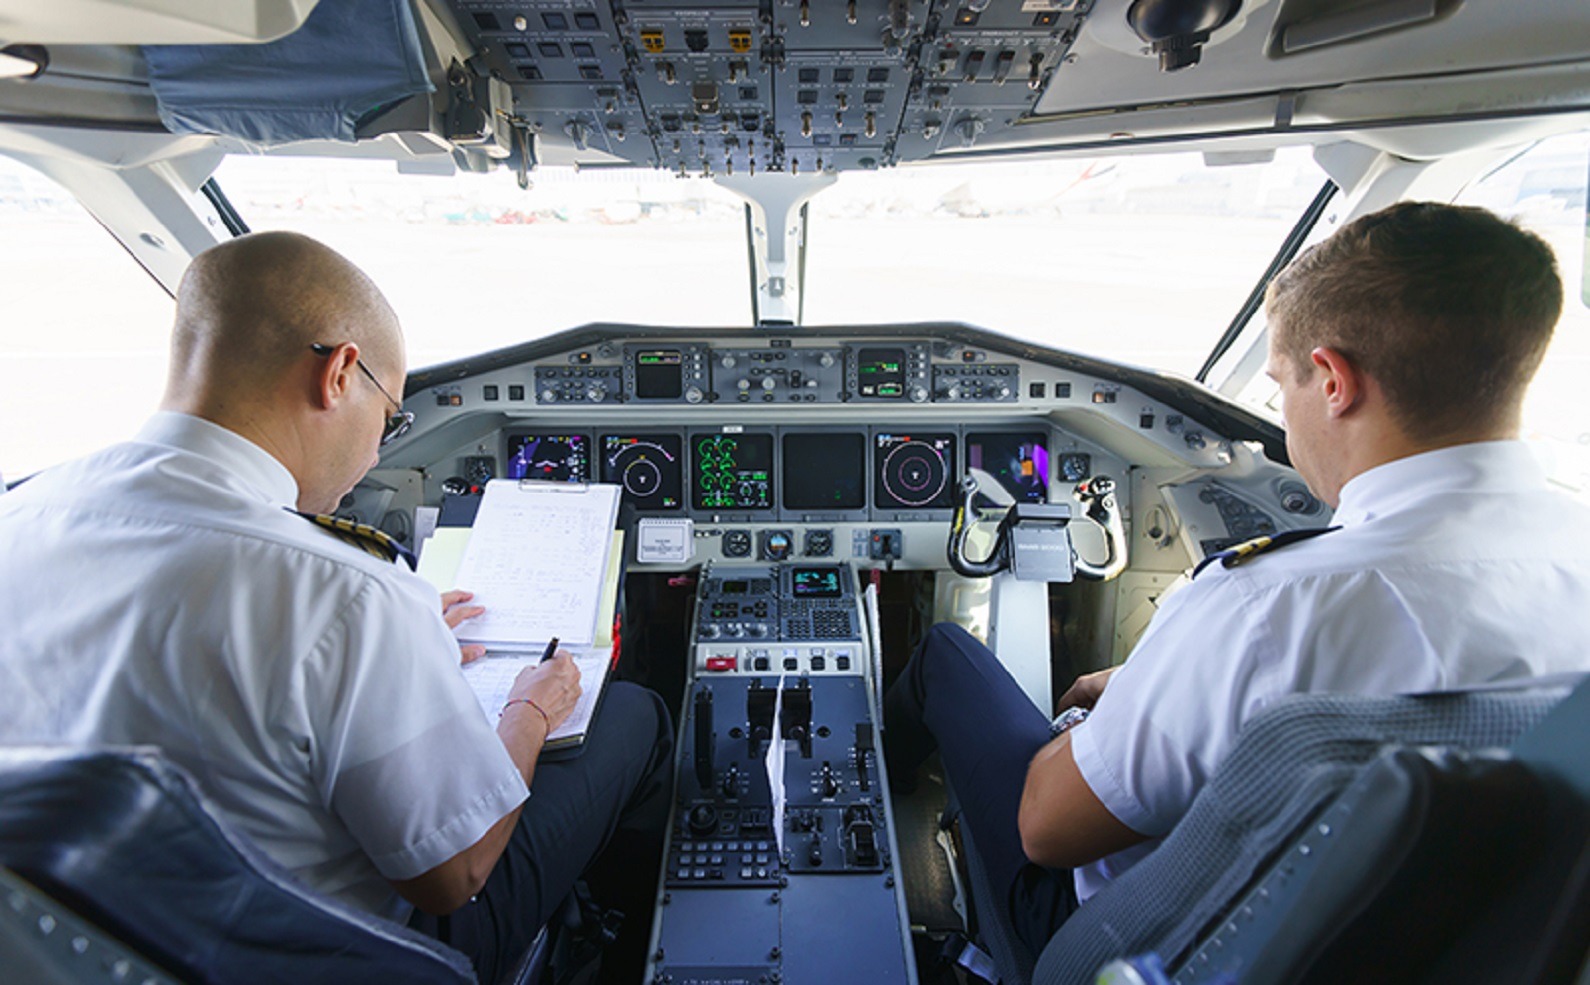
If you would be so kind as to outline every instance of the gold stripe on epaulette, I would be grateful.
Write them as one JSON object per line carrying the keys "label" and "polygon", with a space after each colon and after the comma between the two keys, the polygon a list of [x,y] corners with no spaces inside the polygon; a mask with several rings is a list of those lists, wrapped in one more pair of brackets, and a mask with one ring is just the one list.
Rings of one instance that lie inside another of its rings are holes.
{"label": "gold stripe on epaulette", "polygon": [[333,533],[346,542],[381,560],[392,561],[398,557],[398,552],[390,536],[375,528],[342,517],[320,514],[312,517],[315,523]]}
{"label": "gold stripe on epaulette", "polygon": [[1269,548],[1274,542],[1274,538],[1270,536],[1261,536],[1227,549],[1230,554],[1224,562],[1227,567],[1238,565]]}

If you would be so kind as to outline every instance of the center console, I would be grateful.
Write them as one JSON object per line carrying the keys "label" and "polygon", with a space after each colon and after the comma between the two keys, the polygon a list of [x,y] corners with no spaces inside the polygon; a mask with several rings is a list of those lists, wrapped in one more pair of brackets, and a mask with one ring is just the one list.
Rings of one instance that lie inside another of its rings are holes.
{"label": "center console", "polygon": [[686,692],[675,791],[648,979],[655,982],[858,981],[900,984],[916,980],[902,888],[895,872],[896,844],[879,742],[880,724],[867,623],[853,568],[842,564],[706,566],[701,575],[694,624],[694,678]]}

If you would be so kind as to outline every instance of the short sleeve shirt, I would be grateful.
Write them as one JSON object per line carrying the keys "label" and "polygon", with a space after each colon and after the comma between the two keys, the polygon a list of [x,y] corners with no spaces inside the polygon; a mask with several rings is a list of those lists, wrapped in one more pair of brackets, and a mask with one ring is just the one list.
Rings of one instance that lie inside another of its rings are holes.
{"label": "short sleeve shirt", "polygon": [[1486,442],[1448,448],[1399,460],[1362,473],[1344,487],[1334,521],[1342,529],[1258,556],[1232,569],[1213,564],[1167,601],[1086,722],[1072,731],[1072,752],[1083,778],[1113,815],[1151,840],[1076,871],[1078,895],[1085,899],[1148,853],[1168,833],[1230,750],[1242,725],[1279,696],[1303,692],[1400,693],[1443,689],[1586,668],[1583,640],[1590,637],[1590,510],[1549,489],[1531,451],[1520,442]]}
{"label": "short sleeve shirt", "polygon": [[442,618],[435,590],[403,567],[372,557],[286,510],[298,497],[293,477],[274,457],[233,432],[184,414],[160,413],[132,441],[40,474],[0,501],[0,734],[10,741],[156,745],[188,771],[231,824],[309,885],[365,909],[401,919],[408,910],[388,881],[416,877],[470,846],[528,796],[525,784],[459,671],[458,646]]}

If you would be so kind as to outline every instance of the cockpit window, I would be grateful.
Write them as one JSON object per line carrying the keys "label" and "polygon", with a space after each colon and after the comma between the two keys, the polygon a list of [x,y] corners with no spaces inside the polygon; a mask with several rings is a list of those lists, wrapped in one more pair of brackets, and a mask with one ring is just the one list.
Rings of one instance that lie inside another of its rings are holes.
{"label": "cockpit window", "polygon": [[157,406],[163,387],[173,311],[172,300],[65,189],[9,157],[0,158],[0,326],[0,478],[13,482],[41,469],[133,435]]}
{"label": "cockpit window", "polygon": [[669,173],[629,169],[605,171],[544,167],[532,174],[530,190],[521,190],[509,170],[441,176],[399,173],[391,162],[282,157],[228,157],[215,178],[251,230],[288,229],[312,236],[339,250],[370,274],[392,302],[403,323],[412,368],[531,340],[591,321],[667,325],[740,326],[750,324],[751,312],[743,200],[710,182],[682,180]]}
{"label": "cockpit window", "polygon": [[[1563,312],[1539,372],[1525,400],[1522,432],[1544,464],[1553,482],[1590,502],[1590,412],[1583,397],[1584,381],[1590,373],[1590,308],[1585,301],[1586,207],[1587,172],[1590,168],[1590,131],[1547,138],[1521,152],[1515,149],[1500,156],[1491,169],[1481,173],[1454,199],[1456,204],[1481,206],[1513,220],[1544,238],[1554,249],[1565,288]],[[1260,372],[1249,381],[1237,398],[1279,422],[1278,387]]]}
{"label": "cockpit window", "polygon": [[1326,179],[1306,148],[1289,148],[1263,163],[1210,167],[1201,154],[967,164],[848,173],[811,203],[804,316],[807,324],[852,324],[882,321],[963,321],[1048,345],[1193,376],[1284,239]]}
{"label": "cockpit window", "polygon": [[1478,177],[1458,197],[1456,203],[1481,206],[1508,217],[1544,238],[1554,248],[1565,287],[1563,313],[1543,362],[1524,404],[1523,434],[1536,448],[1552,479],[1590,502],[1590,410],[1584,396],[1584,382],[1590,371],[1590,309],[1584,299],[1587,169],[1590,163],[1590,131],[1546,139]]}

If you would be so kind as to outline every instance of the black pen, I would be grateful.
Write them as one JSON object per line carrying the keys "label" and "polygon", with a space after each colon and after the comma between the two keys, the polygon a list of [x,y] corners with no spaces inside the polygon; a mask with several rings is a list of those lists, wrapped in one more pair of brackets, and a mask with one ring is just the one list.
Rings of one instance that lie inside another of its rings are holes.
{"label": "black pen", "polygon": [[546,647],[540,662],[544,663],[555,655],[559,645],[559,639],[553,636]]}

